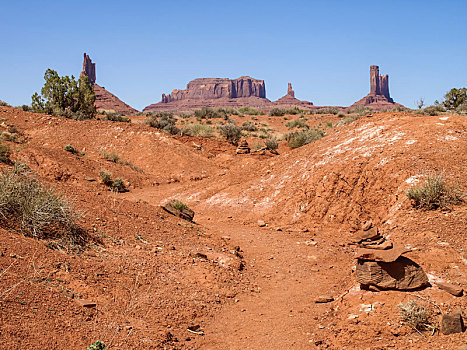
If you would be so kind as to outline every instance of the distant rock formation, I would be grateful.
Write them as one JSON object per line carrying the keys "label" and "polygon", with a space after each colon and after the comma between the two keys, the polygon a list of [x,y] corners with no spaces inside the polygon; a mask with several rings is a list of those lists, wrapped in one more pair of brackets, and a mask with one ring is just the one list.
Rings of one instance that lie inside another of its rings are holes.
{"label": "distant rock formation", "polygon": [[175,101],[193,99],[206,99],[231,98],[251,97],[253,96],[261,98],[265,98],[266,96],[264,80],[259,80],[244,76],[233,80],[225,78],[201,78],[188,82],[186,90],[173,90],[171,94],[168,95],[162,94],[162,103],[167,103]]}
{"label": "distant rock formation", "polygon": [[312,107],[313,107],[313,103],[308,101],[303,101],[296,98],[295,97],[295,93],[293,89],[292,90],[292,85],[289,81],[288,86],[287,94],[282,97],[279,99],[273,102],[275,106],[275,107],[282,108],[280,107],[286,108],[297,107],[303,109],[308,109]]}
{"label": "distant rock formation", "polygon": [[190,81],[187,85],[186,89],[182,90],[174,89],[170,95],[162,94],[161,102],[144,107],[144,111],[163,110],[187,110],[205,107],[240,107],[245,106],[262,108],[270,104],[270,101],[266,97],[266,92],[264,80],[259,80],[247,76],[243,76],[237,79],[219,78],[200,78]]}
{"label": "distant rock formation", "polygon": [[126,115],[138,113],[138,111],[122,101],[116,96],[111,93],[104,88],[96,84],[96,72],[95,65],[90,58],[85,52],[84,54],[83,65],[83,69],[80,76],[87,76],[94,89],[96,97],[95,105],[97,110],[101,110],[114,111],[120,113],[126,114]]}
{"label": "distant rock formation", "polygon": [[397,106],[403,107],[402,105],[395,103],[393,99],[390,97],[389,88],[389,75],[379,75],[379,67],[373,64],[370,68],[370,93],[366,96],[352,105],[351,108],[360,105],[368,106],[374,109],[384,109],[393,108]]}
{"label": "distant rock formation", "polygon": [[83,69],[80,75],[81,76],[87,76],[90,83],[93,85],[95,84],[96,78],[95,63],[92,63],[92,61],[89,56],[85,53],[84,54],[83,65]]}

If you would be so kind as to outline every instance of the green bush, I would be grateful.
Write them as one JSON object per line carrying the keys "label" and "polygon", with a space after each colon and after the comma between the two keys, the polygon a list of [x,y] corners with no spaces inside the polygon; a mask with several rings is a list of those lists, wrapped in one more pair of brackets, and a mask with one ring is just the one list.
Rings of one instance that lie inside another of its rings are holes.
{"label": "green bush", "polygon": [[301,110],[297,107],[295,107],[293,108],[288,109],[274,108],[272,109],[269,114],[271,116],[275,116],[294,115],[308,112],[306,111]]}
{"label": "green bush", "polygon": [[0,106],[11,107],[11,105],[6,102],[2,100],[0,100]]}
{"label": "green bush", "polygon": [[361,118],[361,116],[359,115],[350,115],[341,120],[336,124],[338,126],[347,125]]}
{"label": "green bush", "polygon": [[254,122],[244,122],[242,125],[242,130],[253,132],[257,131],[258,129]]}
{"label": "green bush", "polygon": [[422,110],[422,113],[426,115],[435,116],[439,115],[447,111],[442,107],[444,106],[438,105],[432,105],[427,107]]}
{"label": "green bush", "polygon": [[270,138],[265,141],[265,145],[267,150],[274,151],[278,149],[278,142],[274,139]]}
{"label": "green bush", "polygon": [[179,200],[172,200],[170,203],[170,204],[173,208],[178,210],[181,211],[188,209],[190,208],[184,203]]}
{"label": "green bush", "polygon": [[372,113],[372,109],[366,106],[360,105],[358,105],[351,109],[348,109],[347,112],[349,114],[357,114],[360,116],[364,116]]}
{"label": "green bush", "polygon": [[1,143],[0,144],[0,162],[3,163],[10,164],[11,162],[10,158],[11,152],[9,147],[8,146]]}
{"label": "green bush", "polygon": [[309,127],[305,119],[304,118],[300,118],[288,122],[286,123],[286,127],[290,129],[297,128],[306,128],[308,129]]}
{"label": "green bush", "polygon": [[454,110],[462,104],[467,102],[467,88],[464,87],[459,89],[455,88],[451,89],[450,91],[445,94],[445,98],[442,104],[448,110]]}
{"label": "green bush", "polygon": [[340,109],[337,107],[324,107],[326,108],[321,108],[313,111],[315,115],[316,114],[335,114],[335,115],[339,113]]}
{"label": "green bush", "polygon": [[145,124],[163,131],[170,134],[175,135],[180,133],[180,130],[175,126],[176,120],[171,112],[161,112],[152,114],[147,117]]}
{"label": "green bush", "polygon": [[182,128],[181,133],[183,135],[202,137],[212,137],[214,132],[214,128],[210,126],[199,123],[197,124],[191,124],[187,125]]}
{"label": "green bush", "polygon": [[310,129],[298,131],[289,134],[287,138],[289,145],[289,147],[293,148],[297,148],[303,146],[319,139],[325,136],[325,133],[321,129],[316,128]]}
{"label": "green bush", "polygon": [[100,177],[103,183],[107,186],[111,186],[113,182],[111,177],[113,176],[109,173],[102,171],[99,174]]}
{"label": "green bush", "polygon": [[227,119],[232,115],[238,115],[238,111],[232,108],[226,108],[228,109],[220,108],[210,108],[204,107],[199,110],[195,110],[194,113],[194,117],[204,119],[220,118]]}
{"label": "green bush", "polygon": [[31,108],[33,112],[51,114],[57,116],[61,116],[78,120],[90,119],[95,117],[96,113],[96,109],[94,104],[96,99],[93,87],[86,76],[81,76],[77,82],[73,76],[66,76],[60,77],[56,71],[47,68],[44,77],[45,83],[41,91],[41,95],[35,93],[32,97],[32,101]]}
{"label": "green bush", "polygon": [[241,128],[233,124],[228,123],[228,124],[218,126],[219,133],[224,137],[228,140],[227,141],[235,145],[237,144],[240,139],[242,135],[241,132]]}
{"label": "green bush", "polygon": [[265,115],[265,113],[261,111],[254,108],[248,107],[242,107],[238,109],[238,112],[245,115]]}
{"label": "green bush", "polygon": [[99,340],[96,341],[96,342],[90,345],[87,349],[88,350],[106,350],[106,348],[103,342]]}
{"label": "green bush", "polygon": [[429,175],[425,183],[418,187],[411,187],[407,193],[407,197],[412,201],[412,205],[416,208],[431,210],[439,208],[449,208],[450,205],[461,201],[461,194],[457,186],[447,183],[442,174]]}
{"label": "green bush", "polygon": [[117,122],[121,122],[130,123],[131,121],[131,119],[126,117],[124,117],[122,113],[114,112],[103,111],[104,116],[103,120]]}
{"label": "green bush", "polygon": [[44,237],[48,236],[52,233],[77,232],[75,223],[78,216],[69,203],[54,191],[43,186],[35,179],[24,172],[20,165],[16,165],[13,170],[5,170],[0,173],[0,221],[1,218],[18,223],[22,231],[27,235],[37,237]]}
{"label": "green bush", "polygon": [[117,178],[114,180],[112,180],[112,176],[111,174],[104,171],[100,171],[99,175],[104,185],[108,186],[112,191],[117,192],[125,192],[128,190],[127,189],[122,178]]}
{"label": "green bush", "polygon": [[108,161],[115,163],[118,163],[120,158],[119,154],[115,153],[116,152],[106,153],[108,152],[104,149],[102,149],[101,152],[102,157]]}
{"label": "green bush", "polygon": [[68,144],[64,146],[64,150],[71,153],[77,155],[75,154],[79,154],[78,150],[73,146],[69,144]]}
{"label": "green bush", "polygon": [[126,187],[122,178],[116,178],[109,187],[115,192],[125,192],[127,191]]}

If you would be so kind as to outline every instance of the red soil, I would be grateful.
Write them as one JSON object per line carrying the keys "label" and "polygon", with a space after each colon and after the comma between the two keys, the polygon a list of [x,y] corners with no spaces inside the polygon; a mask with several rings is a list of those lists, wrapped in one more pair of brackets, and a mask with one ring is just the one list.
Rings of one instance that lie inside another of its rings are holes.
{"label": "red soil", "polygon": [[[13,108],[0,107],[0,116],[16,126],[26,139],[24,144],[8,143],[14,151],[12,158],[27,163],[40,180],[61,192],[86,214],[80,224],[104,243],[89,246],[82,254],[49,249],[46,241],[25,237],[17,232],[0,228],[0,348],[42,348],[84,349],[98,339],[103,340],[109,349],[287,349],[326,348],[330,349],[451,348],[465,343],[464,335],[421,335],[400,323],[397,304],[415,299],[436,312],[447,312],[458,307],[466,309],[465,297],[456,298],[434,287],[415,292],[388,291],[377,293],[358,290],[353,274],[354,249],[346,244],[353,231],[370,217],[392,240],[414,248],[408,255],[433,277],[467,286],[467,260],[463,250],[466,244],[467,205],[455,205],[451,211],[422,211],[413,209],[405,195],[407,189],[432,171],[443,171],[449,180],[459,182],[465,191],[467,160],[465,156],[467,120],[461,116],[430,117],[399,113],[380,113],[345,126],[329,129],[326,138],[292,151],[283,142],[279,156],[235,155],[235,148],[221,140],[170,136],[143,125],[97,121],[81,122],[23,112]],[[166,214],[158,206],[171,198],[181,199],[196,211],[195,225]],[[110,193],[97,179],[100,170],[106,170],[130,183],[130,192],[119,194]],[[116,153],[142,171],[104,160],[100,154],[102,148]],[[71,144],[86,154],[80,158],[63,150],[64,144]],[[337,301],[316,305],[313,300],[322,295],[331,295]],[[84,308],[75,301],[80,298],[96,302],[96,308]],[[187,331],[192,325],[200,325],[206,334],[202,336]],[[257,219],[265,220],[267,227],[258,228]],[[203,146],[201,151],[193,148],[192,141]],[[287,122],[278,117],[269,123]]]}

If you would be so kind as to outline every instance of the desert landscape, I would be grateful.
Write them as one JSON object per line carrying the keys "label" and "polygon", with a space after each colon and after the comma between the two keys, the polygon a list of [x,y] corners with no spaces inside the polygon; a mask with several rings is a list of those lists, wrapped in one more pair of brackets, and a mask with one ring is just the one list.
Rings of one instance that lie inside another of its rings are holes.
{"label": "desert landscape", "polygon": [[43,85],[33,87],[32,99],[13,107],[5,97],[0,99],[0,349],[400,349],[466,349],[467,289],[467,89],[461,85],[439,90],[439,99],[429,106],[420,98],[412,109],[391,96],[385,67],[371,64],[357,75],[369,83],[369,93],[358,91],[362,98],[346,106],[324,104],[313,97],[304,99],[291,80],[279,99],[267,99],[266,78],[247,76],[187,78],[186,88],[170,90],[171,82],[159,100],[147,101],[146,107],[133,106],[111,85],[100,83],[98,72],[107,70],[105,62],[95,63],[90,53],[77,52],[71,60],[81,71],[78,77],[59,74],[51,64],[45,71]]}

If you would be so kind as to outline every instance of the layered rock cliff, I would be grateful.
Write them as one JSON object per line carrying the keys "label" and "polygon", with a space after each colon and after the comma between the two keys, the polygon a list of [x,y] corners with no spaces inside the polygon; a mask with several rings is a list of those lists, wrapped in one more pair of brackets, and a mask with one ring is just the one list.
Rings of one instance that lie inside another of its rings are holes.
{"label": "layered rock cliff", "polygon": [[187,110],[205,107],[237,107],[246,106],[262,108],[270,104],[270,101],[266,97],[266,92],[264,80],[259,80],[247,76],[243,76],[237,79],[219,78],[201,78],[190,81],[187,85],[186,89],[182,90],[174,89],[170,95],[162,94],[161,102],[144,107],[144,111],[159,110]]}
{"label": "layered rock cliff", "polygon": [[97,110],[102,110],[113,111],[127,115],[137,113],[138,111],[122,101],[116,96],[97,84],[96,83],[96,70],[95,65],[90,58],[85,52],[84,54],[83,65],[83,69],[80,76],[87,76],[89,80],[93,87],[96,97],[95,105]]}
{"label": "layered rock cliff", "polygon": [[260,80],[245,76],[236,79],[218,78],[202,78],[196,79],[188,83],[186,90],[173,90],[171,94],[168,95],[162,94],[162,103],[167,103],[175,101],[194,99],[194,100],[205,99],[231,98],[254,97],[265,98],[266,96],[264,80]]}

